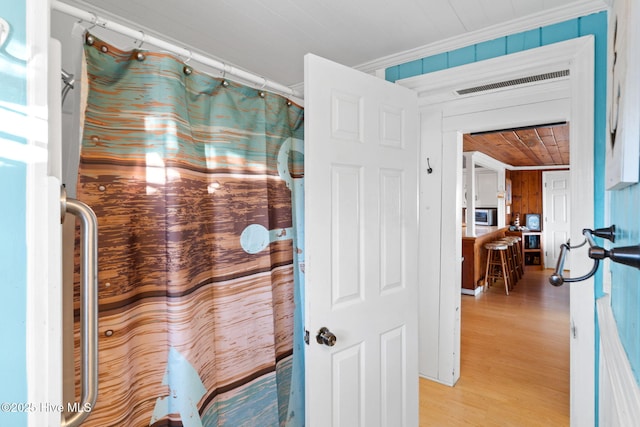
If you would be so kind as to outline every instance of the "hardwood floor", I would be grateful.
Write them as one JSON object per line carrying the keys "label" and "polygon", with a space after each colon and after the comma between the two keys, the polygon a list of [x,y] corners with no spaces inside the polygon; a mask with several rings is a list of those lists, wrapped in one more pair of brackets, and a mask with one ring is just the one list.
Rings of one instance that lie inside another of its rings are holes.
{"label": "hardwood floor", "polygon": [[528,270],[507,297],[499,281],[486,292],[475,297],[462,295],[461,346],[461,378],[453,388],[420,378],[420,426],[429,426],[569,426],[569,286],[553,287],[546,281],[553,270]]}

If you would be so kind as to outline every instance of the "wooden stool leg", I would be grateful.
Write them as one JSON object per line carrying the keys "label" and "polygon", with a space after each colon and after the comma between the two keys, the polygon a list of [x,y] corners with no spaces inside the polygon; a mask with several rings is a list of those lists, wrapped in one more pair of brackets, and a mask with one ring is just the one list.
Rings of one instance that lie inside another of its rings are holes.
{"label": "wooden stool leg", "polygon": [[516,241],[514,241],[512,246],[511,249],[514,268],[514,270],[516,274],[518,280],[522,278],[521,270],[519,266],[518,258],[517,254],[518,252],[518,246]]}
{"label": "wooden stool leg", "polygon": [[515,260],[515,244],[511,243],[509,246],[507,254],[510,266],[510,270],[512,273],[512,278],[511,282],[512,288],[516,285],[517,282],[520,277],[517,268]]}
{"label": "wooden stool leg", "polygon": [[516,243],[516,249],[518,268],[521,274],[521,278],[524,274],[524,264],[522,246],[522,242],[520,238]]}
{"label": "wooden stool leg", "polygon": [[509,275],[508,266],[506,256],[506,252],[508,251],[500,251],[501,260],[503,275],[503,279],[505,283],[505,289],[506,295],[509,295],[510,282]]}
{"label": "wooden stool leg", "polygon": [[490,248],[487,253],[486,269],[485,274],[484,281],[483,292],[486,292],[489,286],[488,279],[489,281],[489,274],[491,263],[491,258],[494,251]]}

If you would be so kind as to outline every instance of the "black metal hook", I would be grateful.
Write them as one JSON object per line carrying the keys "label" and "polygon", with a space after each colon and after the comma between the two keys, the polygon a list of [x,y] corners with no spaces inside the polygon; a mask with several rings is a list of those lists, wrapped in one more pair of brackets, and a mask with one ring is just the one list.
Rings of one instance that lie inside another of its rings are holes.
{"label": "black metal hook", "polygon": [[428,166],[427,173],[430,174],[434,171],[433,170],[430,165],[429,158],[427,158],[427,164]]}

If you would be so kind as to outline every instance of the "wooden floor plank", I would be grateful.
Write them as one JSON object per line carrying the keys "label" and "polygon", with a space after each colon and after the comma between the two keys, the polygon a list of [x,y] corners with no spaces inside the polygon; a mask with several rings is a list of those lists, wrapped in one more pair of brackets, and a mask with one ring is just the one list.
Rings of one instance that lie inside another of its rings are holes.
{"label": "wooden floor plank", "polygon": [[499,283],[477,297],[462,295],[461,346],[461,378],[453,388],[424,379],[420,379],[420,423],[422,427],[437,426],[569,426],[569,285],[556,288],[547,283],[552,270],[528,270],[508,297]]}

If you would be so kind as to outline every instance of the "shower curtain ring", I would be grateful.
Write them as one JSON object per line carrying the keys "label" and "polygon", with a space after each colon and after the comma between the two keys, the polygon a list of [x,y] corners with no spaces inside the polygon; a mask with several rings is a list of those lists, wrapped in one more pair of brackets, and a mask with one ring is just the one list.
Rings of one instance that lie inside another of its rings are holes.
{"label": "shower curtain ring", "polygon": [[263,78],[263,83],[261,87],[260,88],[259,96],[262,98],[263,98],[267,95],[266,94],[263,89],[266,87],[267,83],[267,79],[265,77],[261,77]]}
{"label": "shower curtain ring", "polygon": [[223,63],[222,72],[223,70],[222,79],[222,85],[223,87],[227,87],[229,86],[229,82],[226,79],[227,65]]}
{"label": "shower curtain ring", "polygon": [[145,43],[146,35],[143,30],[138,30],[141,34],[142,36],[140,40],[140,45],[139,43],[138,49],[141,49],[144,43]]}
{"label": "shower curtain ring", "polygon": [[[145,35],[144,31],[140,30],[139,30],[142,35],[142,37],[140,41],[140,43],[137,49],[138,51],[135,56],[135,58],[139,61],[144,61],[146,58],[145,54],[141,51],[142,49],[142,45],[144,44],[145,40]],[[135,42],[134,40],[134,44],[135,46]]]}
{"label": "shower curtain ring", "polygon": [[191,75],[193,71],[193,69],[189,66],[187,64],[192,58],[193,53],[192,52],[192,51],[185,48],[189,53],[189,57],[182,63],[184,64],[183,71],[185,75]]}

